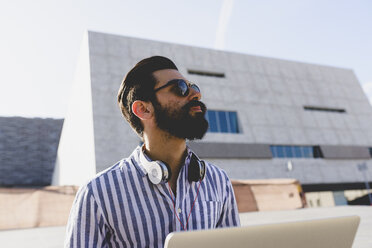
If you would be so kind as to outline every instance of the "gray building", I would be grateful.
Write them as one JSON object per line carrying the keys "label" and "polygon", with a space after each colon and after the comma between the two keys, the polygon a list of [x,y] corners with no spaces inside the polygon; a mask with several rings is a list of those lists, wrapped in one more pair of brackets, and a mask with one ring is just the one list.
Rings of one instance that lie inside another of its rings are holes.
{"label": "gray building", "polygon": [[63,119],[39,118],[7,117],[0,117],[0,187],[7,187],[20,186],[25,187],[50,185],[55,164],[58,144],[63,123]]}
{"label": "gray building", "polygon": [[[122,117],[116,101],[117,91],[124,76],[137,62],[146,57],[160,55],[168,57],[174,61],[183,75],[201,87],[203,99],[209,110],[207,116],[210,123],[210,129],[203,140],[189,143],[192,148],[202,157],[221,167],[234,179],[277,178],[296,178],[301,182],[305,190],[341,190],[363,188],[365,177],[372,182],[372,160],[371,156],[372,138],[372,108],[353,71],[349,69],[283,60],[154,41],[93,32],[87,32],[82,45],[70,107],[64,123],[58,150],[57,161],[53,180],[53,184],[82,184],[96,173],[107,168],[123,157],[127,157],[141,141]],[[356,165],[366,163],[365,170],[360,171]]]}

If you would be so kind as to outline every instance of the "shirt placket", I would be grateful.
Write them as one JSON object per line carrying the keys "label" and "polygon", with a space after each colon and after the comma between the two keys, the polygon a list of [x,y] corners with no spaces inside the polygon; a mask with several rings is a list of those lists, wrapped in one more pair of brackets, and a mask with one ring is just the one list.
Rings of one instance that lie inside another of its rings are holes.
{"label": "shirt placket", "polygon": [[[186,227],[186,215],[184,207],[184,199],[185,185],[186,183],[184,179],[185,179],[185,168],[184,166],[181,170],[177,180],[177,188],[176,197],[174,198],[175,202],[175,206],[173,210],[174,212],[174,218],[177,231],[183,231]],[[172,192],[172,197],[174,197],[173,193]]]}
{"label": "shirt placket", "polygon": [[171,208],[173,215],[173,223],[174,231],[183,231],[188,228],[186,227],[187,217],[187,210],[185,202],[186,202],[185,196],[188,191],[189,185],[187,178],[187,168],[190,158],[190,153],[185,160],[185,165],[181,169],[177,181],[177,189],[176,198],[174,195],[168,184],[163,184],[163,187],[159,188],[162,194],[165,195],[170,208]]}
{"label": "shirt placket", "polygon": [[[182,202],[182,198],[181,198],[179,193],[178,192],[176,197],[175,212],[175,218],[177,231],[183,231],[185,226],[185,215],[183,209]],[[178,219],[177,217],[178,215]]]}
{"label": "shirt placket", "polygon": [[181,169],[180,174],[177,181],[177,199],[178,209],[176,208],[177,213],[179,216],[180,220],[182,223],[181,230],[186,230],[188,229],[188,225],[187,220],[189,212],[188,212],[190,208],[187,203],[188,192],[190,189],[190,184],[189,184],[187,175],[188,173],[188,168],[190,160],[191,155],[190,152],[189,153],[185,160],[185,166]]}
{"label": "shirt placket", "polygon": [[171,211],[173,216],[172,221],[173,231],[182,231],[184,230],[182,226],[184,218],[182,211],[182,203],[179,191],[177,188],[177,197],[175,198],[173,193],[170,189],[168,184],[166,182],[165,184],[159,185],[159,190],[163,196],[164,196],[167,201],[169,208]]}

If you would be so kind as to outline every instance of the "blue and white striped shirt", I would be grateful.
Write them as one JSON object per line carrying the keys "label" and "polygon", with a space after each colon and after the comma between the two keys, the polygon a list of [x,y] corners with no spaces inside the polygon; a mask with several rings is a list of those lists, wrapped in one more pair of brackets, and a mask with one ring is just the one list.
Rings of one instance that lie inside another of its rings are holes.
{"label": "blue and white striped shirt", "polygon": [[[124,159],[99,174],[87,184],[79,189],[71,210],[66,233],[65,247],[163,247],[166,236],[170,233],[176,231],[183,231],[183,225],[188,230],[220,228],[240,225],[236,202],[232,186],[225,172],[217,167],[206,162],[206,175],[202,181],[189,183],[187,176],[188,165],[191,154],[190,150],[177,180],[177,191],[176,198],[171,194],[168,183],[155,185],[150,182],[143,167],[141,166],[139,157],[140,147],[137,147],[129,158]],[[190,218],[186,227],[187,218],[190,213]],[[192,203],[197,195],[196,204]],[[199,195],[196,194],[199,186]]]}

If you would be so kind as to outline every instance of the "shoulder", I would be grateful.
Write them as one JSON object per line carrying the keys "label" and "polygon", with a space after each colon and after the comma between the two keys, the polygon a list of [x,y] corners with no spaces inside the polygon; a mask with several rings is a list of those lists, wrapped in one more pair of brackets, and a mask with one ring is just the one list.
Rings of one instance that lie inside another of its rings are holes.
{"label": "shoulder", "polygon": [[135,150],[129,157],[122,159],[106,169],[98,173],[92,178],[80,187],[79,191],[84,192],[88,194],[93,194],[94,198],[102,196],[102,193],[112,188],[116,187],[117,183],[135,175],[139,177],[143,176],[143,172],[139,167],[137,162],[138,160],[135,155]]}
{"label": "shoulder", "polygon": [[108,177],[111,177],[113,173],[115,173],[120,170],[120,168],[125,161],[124,159],[120,161],[119,161],[113,165],[103,171],[100,172],[86,182],[82,185],[80,187],[77,193],[77,198],[82,198],[94,196],[97,191],[99,186],[106,182]]}
{"label": "shoulder", "polygon": [[204,161],[206,165],[206,174],[205,176],[206,182],[218,191],[220,195],[225,196],[230,187],[231,183],[231,182],[227,174],[224,170],[213,164],[206,161]]}
{"label": "shoulder", "polygon": [[217,177],[221,177],[219,178],[225,181],[229,181],[229,178],[226,172],[222,169],[216,165],[213,164],[207,161],[203,160],[206,166],[206,173],[212,176]]}
{"label": "shoulder", "polygon": [[206,167],[206,176],[220,177],[221,179],[225,180],[229,180],[226,172],[222,169],[216,165],[206,160],[200,159],[195,151],[194,151],[188,146],[187,145],[188,153],[190,154],[194,154],[198,159],[200,161],[204,162],[204,163]]}

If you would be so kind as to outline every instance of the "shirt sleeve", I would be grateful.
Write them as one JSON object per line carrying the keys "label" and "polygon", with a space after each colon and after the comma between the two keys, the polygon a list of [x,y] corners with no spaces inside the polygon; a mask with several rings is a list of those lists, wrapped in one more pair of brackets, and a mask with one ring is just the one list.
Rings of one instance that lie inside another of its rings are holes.
{"label": "shirt sleeve", "polygon": [[240,220],[236,201],[232,185],[229,179],[227,177],[226,188],[226,196],[223,205],[222,213],[217,225],[217,228],[230,227],[240,226]]}
{"label": "shirt sleeve", "polygon": [[77,194],[71,209],[66,232],[65,243],[64,247],[67,248],[90,247],[108,247],[106,241],[107,234],[107,230],[102,212],[89,189],[85,186],[80,189]]}

